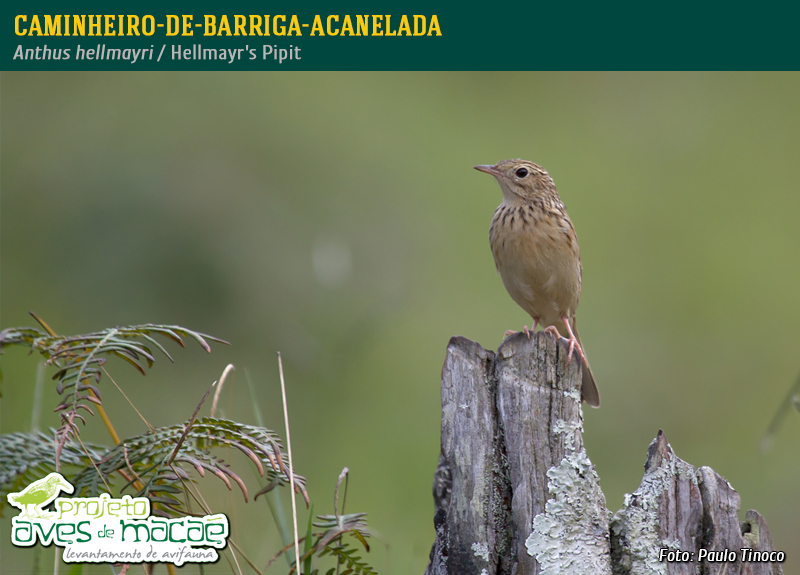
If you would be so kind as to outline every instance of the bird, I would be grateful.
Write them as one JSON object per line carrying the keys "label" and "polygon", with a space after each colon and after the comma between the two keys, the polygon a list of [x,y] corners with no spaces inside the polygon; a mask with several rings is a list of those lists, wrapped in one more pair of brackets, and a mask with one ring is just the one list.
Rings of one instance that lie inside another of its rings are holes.
{"label": "bird", "polygon": [[22,510],[25,516],[29,518],[40,517],[45,517],[42,513],[42,507],[57,497],[61,489],[70,493],[74,492],[74,487],[63,478],[59,473],[53,472],[44,478],[36,481],[27,486],[23,491],[16,493],[9,493],[7,497],[9,503]]}
{"label": "bird", "polygon": [[[475,169],[493,176],[501,187],[503,198],[492,219],[489,233],[490,245],[497,270],[509,295],[533,320],[533,332],[538,324],[557,337],[568,336],[569,349],[567,365],[571,362],[573,351],[577,350],[582,360],[582,400],[592,407],[600,407],[600,396],[576,327],[576,313],[581,293],[582,277],[582,265],[576,232],[552,178],[546,170],[532,162],[520,159],[510,159],[491,165],[476,165]],[[530,331],[526,325],[523,330],[530,336]]]}

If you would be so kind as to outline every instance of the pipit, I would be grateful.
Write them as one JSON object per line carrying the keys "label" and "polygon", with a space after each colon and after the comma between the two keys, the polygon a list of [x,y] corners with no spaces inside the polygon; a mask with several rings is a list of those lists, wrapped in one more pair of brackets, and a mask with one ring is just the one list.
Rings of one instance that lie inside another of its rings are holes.
{"label": "pipit", "polygon": [[[474,168],[494,176],[502,190],[503,200],[492,218],[489,236],[496,267],[510,296],[533,320],[533,331],[539,324],[558,338],[568,333],[569,349],[567,364],[571,361],[573,351],[577,350],[582,360],[582,399],[593,407],[600,407],[600,396],[576,328],[576,313],[581,292],[582,266],[576,232],[550,175],[537,164],[519,158],[500,162],[492,166],[480,165]],[[523,330],[529,335],[529,329],[526,325]]]}

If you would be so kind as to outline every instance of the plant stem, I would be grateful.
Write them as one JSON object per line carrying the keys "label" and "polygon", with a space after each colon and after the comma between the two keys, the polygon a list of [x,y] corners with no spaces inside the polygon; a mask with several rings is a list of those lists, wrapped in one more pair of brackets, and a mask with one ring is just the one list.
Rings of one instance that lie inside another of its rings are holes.
{"label": "plant stem", "polygon": [[290,490],[291,496],[293,521],[296,563],[298,575],[300,573],[299,558],[299,541],[297,519],[296,499],[294,485],[293,462],[290,435],[290,429],[288,415],[288,410],[286,397],[284,376],[281,355],[278,351],[278,358],[282,395],[286,434],[287,438],[287,449],[289,461]]}

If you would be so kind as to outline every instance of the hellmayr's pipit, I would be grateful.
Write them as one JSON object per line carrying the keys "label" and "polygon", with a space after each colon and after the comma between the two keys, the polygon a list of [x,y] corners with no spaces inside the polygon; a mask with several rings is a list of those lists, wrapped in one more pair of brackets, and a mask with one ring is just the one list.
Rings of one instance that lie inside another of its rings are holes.
{"label": "hellmayr's pipit", "polygon": [[[600,396],[577,330],[575,318],[581,292],[582,266],[575,229],[558,194],[551,176],[537,164],[519,158],[500,162],[492,166],[478,165],[476,169],[494,176],[502,189],[503,200],[493,216],[489,236],[496,267],[510,296],[533,320],[533,331],[539,324],[558,338],[563,332],[569,335],[568,365],[572,357],[573,350],[577,350],[582,358],[582,397],[590,406],[600,407]],[[523,330],[529,335],[529,330],[526,325]]]}

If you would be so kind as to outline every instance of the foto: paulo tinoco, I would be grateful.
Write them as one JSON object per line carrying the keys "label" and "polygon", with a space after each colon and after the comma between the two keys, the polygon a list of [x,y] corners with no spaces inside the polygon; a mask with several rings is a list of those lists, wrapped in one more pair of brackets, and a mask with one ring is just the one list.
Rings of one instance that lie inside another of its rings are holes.
{"label": "foto: paulo tinoco", "polygon": [[[775,562],[782,563],[785,559],[785,552],[781,551],[759,551],[748,548],[741,548],[739,551],[727,549],[715,551],[703,549],[696,552],[698,562],[706,561],[712,563],[735,562],[738,560],[745,563],[756,563]],[[695,552],[676,550],[664,547],[659,549],[659,561],[664,562],[691,562],[695,560]]]}

